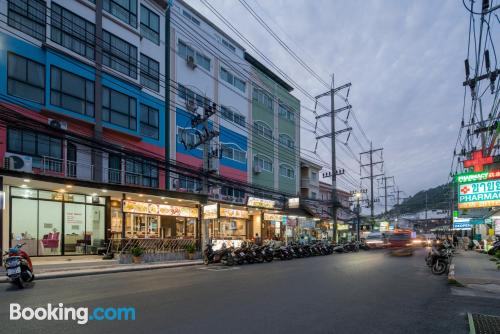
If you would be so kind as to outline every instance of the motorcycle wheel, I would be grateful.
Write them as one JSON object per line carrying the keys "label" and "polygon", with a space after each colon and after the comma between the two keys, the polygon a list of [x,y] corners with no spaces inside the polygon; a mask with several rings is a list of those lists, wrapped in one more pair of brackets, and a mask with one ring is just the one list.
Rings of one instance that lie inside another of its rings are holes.
{"label": "motorcycle wheel", "polygon": [[209,260],[208,257],[205,256],[204,259],[204,264],[207,265],[211,262]]}
{"label": "motorcycle wheel", "polygon": [[232,256],[228,256],[226,260],[226,265],[229,266],[233,266],[234,264],[234,260]]}
{"label": "motorcycle wheel", "polygon": [[272,255],[268,255],[264,257],[264,260],[267,262],[272,262],[274,258]]}
{"label": "motorcycle wheel", "polygon": [[448,265],[444,262],[442,261],[438,261],[432,266],[431,270],[433,274],[437,275],[441,275],[445,273],[447,266]]}
{"label": "motorcycle wheel", "polygon": [[20,289],[24,289],[24,282],[21,278],[17,278],[15,281],[15,283],[18,287]]}

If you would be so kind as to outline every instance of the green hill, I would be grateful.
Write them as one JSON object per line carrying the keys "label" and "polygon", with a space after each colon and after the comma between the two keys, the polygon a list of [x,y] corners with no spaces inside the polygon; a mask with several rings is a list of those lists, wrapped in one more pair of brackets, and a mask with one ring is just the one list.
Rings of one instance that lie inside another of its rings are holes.
{"label": "green hill", "polygon": [[[451,192],[450,184],[444,184],[439,186],[425,190],[419,191],[415,195],[411,196],[403,201],[399,206],[395,205],[391,211],[392,212],[407,213],[411,213],[416,212],[427,209],[438,209],[449,210],[450,206],[450,190]],[[426,203],[426,196],[427,198],[427,206]]]}

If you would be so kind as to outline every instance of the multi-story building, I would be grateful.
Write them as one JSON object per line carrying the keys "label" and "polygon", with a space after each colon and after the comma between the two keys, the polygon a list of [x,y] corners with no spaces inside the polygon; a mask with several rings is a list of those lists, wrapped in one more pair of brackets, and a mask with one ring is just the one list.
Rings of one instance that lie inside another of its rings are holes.
{"label": "multi-story building", "polygon": [[192,238],[198,233],[198,201],[203,196],[185,195],[182,207],[177,204],[177,195],[165,190],[167,164],[165,160],[166,124],[165,96],[165,19],[166,1],[154,0],[84,0],[78,1],[46,0],[2,0],[0,4],[0,14],[5,18],[0,22],[0,158],[3,163],[0,172],[0,194],[4,206],[0,205],[1,248],[5,249],[19,240],[25,241],[27,251],[32,255],[87,254],[101,252],[106,242],[114,238],[169,237]]}
{"label": "multi-story building", "polygon": [[301,158],[300,161],[300,193],[301,197],[315,200],[316,199],[320,199],[320,187],[319,174],[322,168],[321,166],[311,161]]}

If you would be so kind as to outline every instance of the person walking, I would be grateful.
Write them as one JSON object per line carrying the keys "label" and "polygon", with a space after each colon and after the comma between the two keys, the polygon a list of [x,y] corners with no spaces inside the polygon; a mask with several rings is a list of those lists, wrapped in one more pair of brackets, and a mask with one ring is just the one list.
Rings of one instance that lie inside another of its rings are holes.
{"label": "person walking", "polygon": [[254,239],[255,244],[259,246],[263,243],[262,242],[261,238],[258,233],[256,233]]}

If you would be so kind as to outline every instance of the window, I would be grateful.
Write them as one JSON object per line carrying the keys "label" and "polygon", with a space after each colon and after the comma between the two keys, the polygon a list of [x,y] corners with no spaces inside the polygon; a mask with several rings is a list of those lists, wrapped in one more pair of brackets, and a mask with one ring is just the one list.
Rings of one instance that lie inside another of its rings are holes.
{"label": "window", "polygon": [[229,83],[243,92],[245,92],[246,88],[246,82],[243,80],[235,76],[224,68],[225,67],[221,67],[220,70],[220,75],[221,79]]}
{"label": "window", "polygon": [[221,40],[222,45],[228,49],[233,52],[236,52],[236,50],[235,46],[230,43],[230,42],[223,38]]}
{"label": "window", "polygon": [[311,178],[313,181],[317,181],[318,179],[318,173],[316,172],[311,172]]}
{"label": "window", "polygon": [[[189,149],[201,149],[201,147],[200,146],[196,146],[200,141],[200,134],[198,130],[190,128],[184,128],[178,127],[177,129],[178,133],[177,138],[178,143],[182,144]],[[197,147],[192,147],[195,146]]]}
{"label": "window", "polygon": [[188,100],[195,102],[196,102],[197,106],[200,107],[204,108],[209,106],[211,101],[207,98],[201,95],[196,93],[190,89],[180,84],[178,84],[178,95],[181,99]]}
{"label": "window", "polygon": [[44,103],[45,77],[45,66],[36,62],[9,52],[8,57],[8,74],[7,76],[8,94],[14,96],[25,99],[42,104]]}
{"label": "window", "polygon": [[268,125],[260,121],[256,121],[255,123],[254,121],[254,133],[256,134],[272,140],[273,139],[273,135],[272,130]]}
{"label": "window", "polygon": [[222,196],[226,196],[234,198],[235,201],[242,202],[245,197],[245,192],[242,190],[231,187],[223,186],[221,188],[221,194]]}
{"label": "window", "polygon": [[111,14],[120,20],[130,25],[135,28],[137,27],[137,0],[103,0],[103,9]]}
{"label": "window", "polygon": [[246,127],[246,117],[242,115],[237,113],[237,112],[232,110],[227,107],[223,106],[221,106],[221,117],[224,119],[239,125],[243,127]]}
{"label": "window", "polygon": [[159,84],[160,80],[159,67],[159,62],[155,61],[155,60],[148,57],[141,53],[140,74],[141,75],[140,80],[142,85],[155,91],[159,93]]}
{"label": "window", "polygon": [[311,197],[312,199],[316,199],[317,195],[316,192],[311,192]]}
{"label": "window", "polygon": [[245,163],[246,161],[246,152],[237,148],[236,148],[234,144],[221,144],[222,156],[224,158],[230,159],[241,163]]}
{"label": "window", "polygon": [[94,117],[94,83],[91,81],[53,66],[51,68],[51,93],[50,98],[51,104],[75,112],[92,117]]}
{"label": "window", "polygon": [[290,121],[294,121],[294,113],[291,108],[281,103],[279,103],[279,116],[284,119],[286,119]]}
{"label": "window", "polygon": [[280,170],[279,168],[280,176],[281,176],[293,179],[295,178],[295,172],[293,168],[285,164],[281,164],[283,165],[280,165]]}
{"label": "window", "polygon": [[182,12],[183,16],[184,16],[192,22],[197,25],[200,26],[200,21],[193,15],[187,11],[186,10],[182,10]]}
{"label": "window", "polygon": [[125,164],[125,183],[130,184],[148,187],[157,188],[158,186],[158,167],[154,163],[144,160],[131,158],[127,158]]}
{"label": "window", "polygon": [[272,98],[268,93],[263,90],[259,88],[254,87],[253,90],[253,100],[258,102],[267,109],[272,112],[274,111],[273,103],[273,99]]}
{"label": "window", "polygon": [[29,35],[41,41],[45,41],[46,29],[46,6],[45,1],[39,0],[8,0],[8,25]]}
{"label": "window", "polygon": [[180,40],[179,39],[178,46],[178,53],[180,57],[187,60],[188,57],[192,57],[196,64],[201,67],[208,71],[210,71],[210,69],[211,59],[203,54],[199,52],[194,50],[191,46],[189,46],[184,42]]}
{"label": "window", "polygon": [[9,152],[41,157],[50,157],[58,159],[62,159],[62,140],[58,138],[52,137],[41,133],[37,133],[32,131],[9,128],[7,136],[7,149]]}
{"label": "window", "polygon": [[271,160],[267,158],[262,156],[256,155],[254,158],[254,165],[255,167],[259,167],[264,171],[271,172],[273,171],[272,162]]}
{"label": "window", "polygon": [[95,38],[95,25],[79,16],[71,12],[55,3],[52,3],[51,12],[51,40],[56,43],[65,47],[89,59],[94,60],[95,58],[94,52]]}
{"label": "window", "polygon": [[195,178],[183,175],[179,175],[177,182],[174,183],[174,188],[179,189],[190,192],[197,192],[201,191],[202,188],[200,180]]}
{"label": "window", "polygon": [[285,134],[280,134],[279,137],[279,141],[280,145],[284,146],[291,149],[294,149],[294,140],[289,136]]}
{"label": "window", "polygon": [[160,20],[159,16],[145,6],[141,5],[141,21],[140,25],[141,29],[141,36],[149,40],[158,45],[160,44],[159,40],[160,36]]}
{"label": "window", "polygon": [[152,107],[141,104],[140,115],[140,119],[141,135],[155,139],[159,139],[159,110]]}
{"label": "window", "polygon": [[136,130],[137,126],[136,111],[136,101],[135,99],[124,94],[109,88],[103,86],[103,99],[102,104],[103,120],[107,122],[133,130]]}
{"label": "window", "polygon": [[103,64],[119,72],[129,76],[135,79],[137,78],[137,66],[138,58],[137,47],[106,31],[103,31]]}

